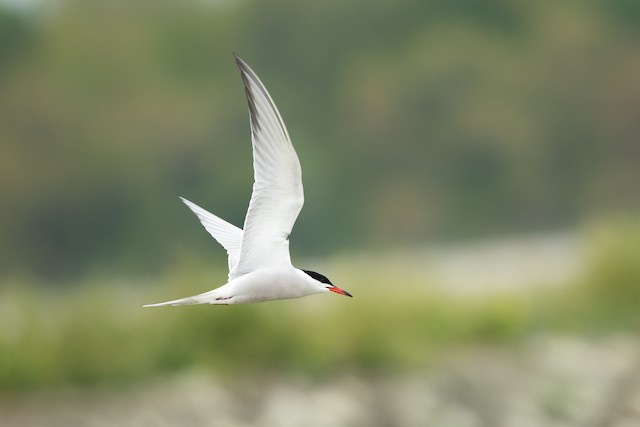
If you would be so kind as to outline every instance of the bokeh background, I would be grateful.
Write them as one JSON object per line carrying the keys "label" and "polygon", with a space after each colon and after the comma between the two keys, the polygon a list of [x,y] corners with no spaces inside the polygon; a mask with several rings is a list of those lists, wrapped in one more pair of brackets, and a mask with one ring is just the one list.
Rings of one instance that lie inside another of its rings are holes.
{"label": "bokeh background", "polygon": [[[0,9],[0,425],[15,426],[251,426],[631,426],[640,423],[640,75],[640,3],[629,0],[504,1],[442,0],[361,1],[235,0],[1,0]],[[177,197],[183,196],[241,226],[252,186],[251,160],[246,99],[230,52],[237,51],[260,75],[280,108],[302,162],[307,200],[291,238],[294,264],[323,273],[356,296],[353,300],[333,295],[250,306],[141,309],[141,305],[206,291],[226,281],[226,255]]]}

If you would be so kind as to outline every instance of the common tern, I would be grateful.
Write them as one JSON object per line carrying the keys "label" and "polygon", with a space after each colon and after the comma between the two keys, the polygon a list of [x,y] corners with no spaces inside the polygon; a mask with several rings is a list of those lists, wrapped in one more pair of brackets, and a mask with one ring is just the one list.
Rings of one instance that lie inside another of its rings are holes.
{"label": "common tern", "polygon": [[300,163],[280,114],[267,90],[256,74],[238,55],[234,53],[236,63],[240,71],[248,102],[253,153],[254,184],[251,198],[244,223],[244,229],[238,228],[186,199],[180,198],[196,215],[204,227],[227,251],[229,271],[227,283],[213,290],[190,297],[148,305],[143,307],[213,304],[221,305],[254,303],[272,300],[296,298],[314,294],[330,292],[351,297],[348,292],[336,286],[325,276],[313,271],[295,268],[291,262],[289,250],[289,236],[304,202]]}

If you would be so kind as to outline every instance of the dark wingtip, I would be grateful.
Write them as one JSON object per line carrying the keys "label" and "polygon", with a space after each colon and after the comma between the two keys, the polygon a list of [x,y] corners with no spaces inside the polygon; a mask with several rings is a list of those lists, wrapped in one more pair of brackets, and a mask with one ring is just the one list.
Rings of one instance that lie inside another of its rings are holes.
{"label": "dark wingtip", "polygon": [[246,62],[242,59],[238,53],[234,52],[232,52],[233,55],[236,63],[238,67],[241,71],[245,72],[250,69]]}
{"label": "dark wingtip", "polygon": [[259,129],[260,127],[258,119],[258,113],[253,94],[251,90],[251,84],[249,80],[249,76],[253,73],[250,67],[246,63],[236,52],[232,52],[235,59],[236,64],[240,71],[242,81],[244,86],[247,99],[252,124],[254,125],[256,129]]}
{"label": "dark wingtip", "polygon": [[[282,131],[282,136],[288,140],[288,133],[276,107],[266,89],[256,74],[246,62],[235,52],[233,52],[237,67],[239,68],[242,81],[244,85],[250,113],[252,128],[253,132],[261,130],[261,118],[258,113],[255,97],[256,96],[262,97],[268,104]],[[256,91],[255,96],[253,91]]]}

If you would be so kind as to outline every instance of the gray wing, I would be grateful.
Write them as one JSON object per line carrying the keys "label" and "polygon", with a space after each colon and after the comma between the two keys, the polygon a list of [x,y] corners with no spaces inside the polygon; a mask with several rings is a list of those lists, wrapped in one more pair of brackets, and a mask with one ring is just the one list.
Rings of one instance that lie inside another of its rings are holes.
{"label": "gray wing", "polygon": [[230,279],[261,268],[291,265],[288,238],[304,202],[300,163],[283,121],[275,105],[263,84],[250,67],[238,56],[234,54],[244,84],[249,107],[253,154],[254,178],[253,190],[243,229],[239,259],[235,268],[230,274]]}
{"label": "gray wing", "polygon": [[206,230],[224,247],[228,254],[229,276],[236,267],[239,259],[241,243],[243,232],[241,229],[231,224],[184,198],[179,197],[197,216]]}

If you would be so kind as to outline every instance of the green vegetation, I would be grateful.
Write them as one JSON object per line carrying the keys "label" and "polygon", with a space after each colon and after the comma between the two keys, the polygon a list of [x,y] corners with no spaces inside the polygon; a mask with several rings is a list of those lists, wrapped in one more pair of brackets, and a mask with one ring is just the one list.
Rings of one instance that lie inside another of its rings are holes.
{"label": "green vegetation", "polygon": [[211,277],[223,276],[223,272],[189,273],[180,270],[160,283],[96,281],[58,293],[47,292],[43,287],[15,280],[4,284],[0,296],[0,389],[13,390],[70,385],[123,384],[166,373],[204,366],[223,376],[281,373],[311,376],[325,376],[347,371],[374,374],[404,371],[427,366],[451,349],[472,345],[516,345],[532,334],[544,331],[562,331],[595,334],[638,331],[640,324],[638,301],[640,230],[638,222],[626,221],[612,228],[599,227],[591,240],[593,255],[583,278],[569,287],[532,295],[524,293],[503,294],[476,300],[439,295],[429,291],[430,285],[399,277],[398,284],[388,284],[354,271],[349,279],[355,296],[353,300],[328,296],[247,306],[220,307],[200,306],[183,308],[141,309],[153,294],[159,299],[201,291]]}
{"label": "green vegetation", "polygon": [[560,325],[581,330],[585,327],[594,332],[605,333],[622,329],[640,332],[640,221],[628,218],[620,218],[616,223],[606,222],[594,227],[591,236],[592,255],[588,270],[577,286],[561,296],[555,315],[561,314],[560,306],[567,311],[559,321]]}
{"label": "green vegetation", "polygon": [[220,375],[286,373],[320,377],[350,370],[373,374],[424,367],[453,348],[474,344],[516,345],[539,330],[601,334],[640,328],[640,227],[635,219],[606,222],[586,232],[592,254],[583,276],[565,287],[528,294],[515,293],[474,300],[438,294],[433,283],[396,270],[382,279],[362,269],[344,270],[355,300],[314,298],[252,306],[142,309],[142,304],[212,289],[225,277],[225,255],[177,198],[182,195],[240,226],[251,190],[251,152],[245,98],[230,52],[238,51],[264,79],[285,118],[303,164],[307,202],[292,235],[292,256],[339,260],[336,251],[361,253],[489,236],[575,229],[590,218],[637,215],[640,204],[640,157],[638,153],[640,2],[627,0],[557,1],[398,0],[393,2],[272,0],[58,0],[17,11],[0,2],[0,390],[132,382],[158,375],[204,366]]}

